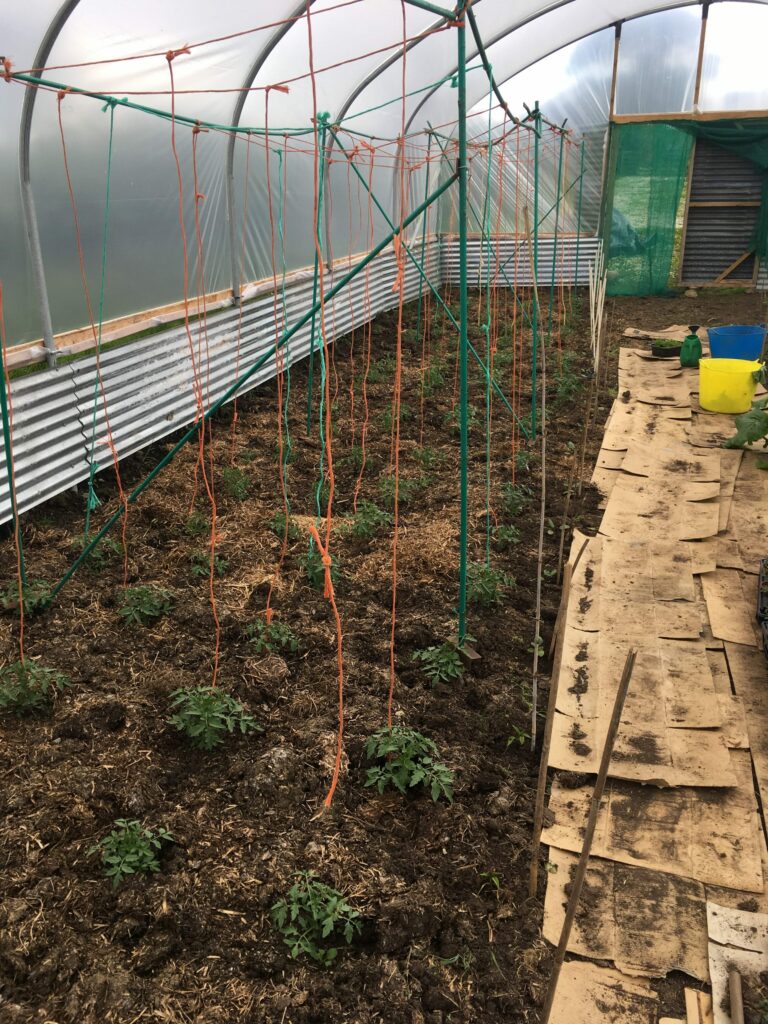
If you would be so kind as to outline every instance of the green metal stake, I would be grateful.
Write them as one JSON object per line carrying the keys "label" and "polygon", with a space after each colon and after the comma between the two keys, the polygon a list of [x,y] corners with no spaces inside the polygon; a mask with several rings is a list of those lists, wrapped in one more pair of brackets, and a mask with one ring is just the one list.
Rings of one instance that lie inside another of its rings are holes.
{"label": "green metal stake", "polygon": [[578,289],[579,281],[579,276],[580,236],[582,209],[585,149],[584,139],[582,138],[581,144],[580,163],[579,188],[577,207],[577,221],[574,286]]}
{"label": "green metal stake", "polygon": [[[538,100],[534,109],[534,186],[533,209],[533,265],[531,269],[533,277],[534,291],[538,283],[538,222],[539,176],[540,120]],[[532,362],[531,385],[532,390],[531,431],[533,437],[537,437],[537,386],[538,336],[539,317],[538,302],[534,301],[531,320],[532,338]]]}
{"label": "green metal stake", "polygon": [[[326,149],[325,145],[329,115],[324,113],[317,115],[317,119],[321,124],[321,132],[319,145],[320,159],[318,191],[318,201],[316,231],[319,239],[323,203],[325,170],[326,162]],[[308,377],[307,411],[306,434],[310,436],[312,425],[312,406],[316,328],[316,314],[319,304],[312,317],[311,328]],[[319,262],[320,256],[316,246],[314,261],[312,304],[314,309],[317,303],[317,296],[319,280]]]}
{"label": "green metal stake", "polygon": [[[148,486],[175,457],[188,441],[197,435],[203,424],[218,412],[220,408],[236,394],[274,355],[276,349],[284,347],[318,312],[320,305],[319,300],[286,331],[276,345],[272,345],[210,406],[201,419],[194,423],[151,471],[126,498],[127,504],[133,504]],[[84,548],[52,591],[50,600],[54,599],[102,539],[124,514],[122,505]],[[375,259],[393,240],[398,231],[390,233],[341,278],[339,282],[330,288],[321,301],[328,302]],[[424,207],[434,202],[453,185],[459,175],[456,171],[404,220],[403,227],[408,226],[422,215]]]}
{"label": "green metal stake", "polygon": [[552,335],[554,294],[556,283],[557,245],[558,237],[560,208],[561,204],[561,190],[562,176],[564,135],[560,134],[560,139],[558,163],[558,172],[556,186],[556,199],[554,232],[549,302],[547,334],[547,341],[551,343]]}
{"label": "green metal stake", "polygon": [[458,129],[459,151],[458,160],[459,192],[460,328],[459,342],[460,448],[460,534],[459,557],[458,640],[460,647],[464,643],[466,636],[468,512],[468,292],[467,269],[467,218],[469,169],[467,155],[467,140],[466,49],[466,30],[463,20],[457,25],[458,105]]}
{"label": "green metal stake", "polygon": [[[13,472],[10,421],[8,408],[7,383],[6,375],[4,371],[0,373],[2,380],[2,386],[0,390],[0,409],[2,416],[2,423],[5,460],[14,532],[20,558],[20,571],[22,583],[22,590],[26,583],[26,567],[16,500],[15,487],[15,477]],[[23,602],[23,594],[19,594],[19,601]]]}

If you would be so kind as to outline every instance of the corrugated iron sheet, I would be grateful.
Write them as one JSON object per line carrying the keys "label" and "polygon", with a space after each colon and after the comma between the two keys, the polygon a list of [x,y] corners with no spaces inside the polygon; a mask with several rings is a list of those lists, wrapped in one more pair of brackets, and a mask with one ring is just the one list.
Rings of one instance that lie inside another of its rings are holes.
{"label": "corrugated iron sheet", "polygon": [[[191,326],[192,348],[184,326],[168,328],[147,338],[104,352],[100,359],[102,384],[98,382],[95,356],[85,357],[52,370],[44,369],[12,382],[14,458],[18,506],[22,512],[89,478],[91,454],[98,470],[113,464],[107,440],[107,415],[116,451],[123,458],[193,422],[197,413],[192,356],[202,386],[204,406],[209,406],[251,365],[273,346],[276,332],[273,297],[266,292],[240,309],[233,307],[210,313],[204,329],[197,323]],[[367,296],[365,272],[357,276],[326,308],[326,324],[329,343],[397,304],[395,256],[391,250],[380,255],[370,266]],[[425,269],[433,283],[452,279],[457,246],[434,237],[426,248]],[[312,305],[312,274],[299,275],[286,289],[286,322],[289,326]],[[291,339],[284,351],[286,362],[293,363],[308,356],[312,331],[309,323]],[[3,443],[0,435],[0,522],[10,519],[10,500]],[[422,283],[417,268],[406,260],[405,297],[409,300],[417,297]],[[579,281],[586,282],[588,261],[594,257],[597,239],[581,240]],[[276,369],[271,358],[243,387],[241,394],[272,378]],[[558,260],[558,281],[573,273],[575,249],[566,246],[567,258]],[[543,244],[539,280],[547,283],[552,269]],[[476,275],[483,266],[479,242],[471,247]],[[515,251],[513,246],[502,240],[502,259]],[[333,284],[333,272],[326,273],[326,286]],[[523,264],[519,259],[518,276],[523,284]]]}
{"label": "corrugated iron sheet", "polygon": [[[703,206],[689,205],[681,278],[685,284],[706,284],[714,281],[741,256],[751,248],[760,205],[748,206],[731,205]],[[696,142],[689,203],[760,203],[762,191],[761,173],[755,164],[699,138]],[[727,280],[752,282],[756,256],[752,253],[734,270],[728,274]]]}
{"label": "corrugated iron sheet", "polygon": [[[489,261],[492,283],[498,266],[503,267],[510,281],[516,281],[520,287],[531,286],[533,279],[525,236],[503,236],[490,246],[478,237],[468,238],[468,274],[470,287],[486,284]],[[582,235],[578,241],[578,282],[575,282],[577,245],[576,236],[563,236],[557,240],[555,263],[555,283],[575,283],[586,286],[588,282],[588,266],[595,260],[601,239]],[[459,245],[456,236],[445,236],[443,244],[443,276],[445,281],[455,285],[459,283]],[[539,239],[538,266],[538,286],[544,288],[552,281],[552,266],[555,247],[553,237]],[[500,271],[498,277],[500,286],[507,285],[503,275]]]}

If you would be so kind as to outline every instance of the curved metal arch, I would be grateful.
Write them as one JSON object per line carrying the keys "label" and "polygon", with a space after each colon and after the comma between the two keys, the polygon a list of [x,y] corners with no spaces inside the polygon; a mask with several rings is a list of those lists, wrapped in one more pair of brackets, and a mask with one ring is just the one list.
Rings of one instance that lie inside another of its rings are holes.
{"label": "curved metal arch", "polygon": [[[358,84],[346,98],[339,109],[334,120],[334,125],[341,123],[351,107],[359,97],[373,82],[390,68],[403,59],[404,55],[429,36],[425,35],[441,27],[450,20],[446,17],[441,17],[427,27],[423,36],[409,41],[377,66]],[[325,207],[325,221],[324,225],[326,244],[326,252],[330,252],[329,242],[331,233],[330,216],[330,205],[326,200]],[[325,151],[324,158],[328,167],[336,141],[334,132],[330,132]],[[330,188],[330,177],[326,174],[326,187]]]}
{"label": "curved metal arch", "polygon": [[[26,247],[32,270],[34,288],[36,292],[42,324],[43,341],[49,368],[56,365],[56,353],[47,287],[34,198],[31,182],[30,152],[31,125],[37,93],[37,88],[27,88],[24,95],[20,123],[19,148],[19,174]],[[69,17],[79,4],[80,0],[65,0],[51,21],[41,41],[32,65],[34,70],[44,68],[51,51]]]}
{"label": "curved metal arch", "polygon": [[[251,87],[261,69],[276,47],[288,33],[300,17],[316,0],[300,0],[289,16],[275,31],[258,54],[247,73],[237,97],[230,123],[232,127],[237,128]],[[241,300],[236,254],[235,222],[234,169],[234,159],[236,132],[230,132],[227,140],[225,181],[231,280],[234,303]]]}
{"label": "curved metal arch", "polygon": [[[618,21],[609,21],[604,24],[587,32],[577,36],[565,43],[552,49],[530,61],[497,83],[500,88],[514,77],[546,58],[573,44],[616,25]],[[484,43],[486,51],[520,28],[570,3],[576,0],[563,0],[561,2],[536,15],[531,16],[513,27],[504,30],[488,41]],[[647,9],[619,20],[624,24],[664,11],[703,6],[705,0],[683,0],[663,8]],[[441,83],[428,92],[417,105],[410,117],[406,127],[408,132],[420,109],[434,96],[444,83]],[[753,3],[764,4],[764,0],[746,0]],[[731,0],[710,0],[710,3],[719,2],[731,2]],[[458,68],[454,68],[450,75],[456,75]],[[479,55],[477,50],[469,60]]]}

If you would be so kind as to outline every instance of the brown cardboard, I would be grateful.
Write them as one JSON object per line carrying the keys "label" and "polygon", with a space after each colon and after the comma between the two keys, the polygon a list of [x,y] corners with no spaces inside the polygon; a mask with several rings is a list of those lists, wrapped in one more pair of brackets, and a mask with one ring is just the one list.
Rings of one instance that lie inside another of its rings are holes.
{"label": "brown cardboard", "polygon": [[[573,954],[614,962],[617,968],[627,974],[662,978],[671,970],[680,970],[702,981],[708,980],[707,927],[704,885],[664,873],[593,858],[589,865],[568,948]],[[557,869],[548,875],[543,928],[544,938],[557,945],[564,917],[570,884],[578,859],[575,854],[551,848],[548,861]]]}
{"label": "brown cardboard", "polygon": [[[592,851],[595,856],[666,872],[705,883],[757,893],[763,893],[762,836],[758,823],[749,756],[744,751],[731,751],[731,758],[739,780],[739,787],[731,789],[700,789],[690,788],[660,789],[611,780],[602,801]],[[567,790],[556,781],[553,786],[549,807],[552,823],[543,830],[542,842],[574,852],[580,851],[592,790],[590,786]]]}

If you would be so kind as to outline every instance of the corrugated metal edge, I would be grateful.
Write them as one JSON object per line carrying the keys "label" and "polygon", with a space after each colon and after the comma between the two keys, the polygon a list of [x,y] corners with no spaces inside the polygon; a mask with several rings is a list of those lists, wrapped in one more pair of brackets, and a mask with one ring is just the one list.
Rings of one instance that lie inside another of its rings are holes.
{"label": "corrugated metal edge", "polygon": [[[119,458],[124,458],[193,422],[197,413],[189,340],[183,325],[103,353],[100,359],[103,391],[98,387],[95,356],[85,357],[55,369],[46,369],[12,382],[14,457],[18,506],[21,513],[89,478],[91,451],[98,470],[113,464],[107,440],[106,412]],[[233,381],[273,345],[275,333],[273,296],[264,292],[242,309],[231,307],[209,314],[204,335],[200,324],[192,324],[198,376],[205,384],[204,405],[211,405]],[[366,294],[366,275],[362,272],[329,304],[326,319],[328,344],[398,303],[395,285],[397,266],[393,250],[386,251],[370,265]],[[431,238],[427,246],[425,271],[435,284],[458,280],[458,245],[450,239]],[[292,323],[312,305],[312,280],[310,275],[298,275],[286,290],[287,323]],[[291,364],[306,357],[310,349],[310,328],[308,324],[292,338],[284,353]],[[557,283],[575,270],[575,239],[558,244]],[[3,445],[0,436],[0,523],[10,519],[10,500]],[[580,284],[587,281],[587,265],[594,257],[599,239],[583,238],[580,243]],[[416,266],[405,261],[405,298],[417,298],[422,282]],[[470,242],[470,272],[478,280],[486,256],[480,238]],[[274,377],[275,363],[271,359],[242,387],[241,394]],[[544,285],[551,279],[551,249],[542,239],[539,281]],[[514,240],[504,238],[500,246],[502,260],[514,252]],[[518,283],[526,285],[527,261],[518,259]],[[326,273],[326,285],[332,285],[334,272]]]}

